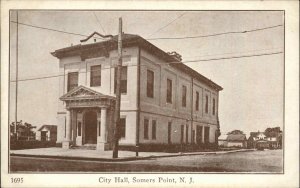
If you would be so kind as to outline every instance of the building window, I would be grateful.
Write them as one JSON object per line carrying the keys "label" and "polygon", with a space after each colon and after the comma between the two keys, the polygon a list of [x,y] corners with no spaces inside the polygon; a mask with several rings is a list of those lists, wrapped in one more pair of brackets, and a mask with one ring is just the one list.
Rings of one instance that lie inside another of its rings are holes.
{"label": "building window", "polygon": [[196,111],[199,111],[199,92],[196,91],[196,102],[195,100],[196,104],[195,103],[196,106],[195,107]]}
{"label": "building window", "polygon": [[183,85],[182,88],[182,106],[185,107],[186,107],[186,99],[187,91],[187,87]]}
{"label": "building window", "polygon": [[147,70],[147,97],[152,98],[154,97],[154,72],[150,70]]}
{"label": "building window", "polygon": [[167,98],[167,103],[172,103],[172,80],[168,79],[167,80],[167,94],[166,98],[167,96],[166,100]]}
{"label": "building window", "polygon": [[172,123],[170,122],[168,122],[168,144],[171,144],[171,135],[172,127]]}
{"label": "building window", "polygon": [[186,143],[188,143],[188,130],[189,126],[187,124],[186,126]]}
{"label": "building window", "polygon": [[149,139],[148,133],[149,131],[149,120],[148,119],[144,119],[144,139]]}
{"label": "building window", "polygon": [[[127,66],[122,66],[121,71],[121,79],[120,86],[121,94],[126,94],[127,92]],[[116,93],[117,73],[117,68],[115,68],[114,85],[114,93]]]}
{"label": "building window", "polygon": [[93,87],[97,86],[101,86],[101,65],[97,65],[95,66],[91,66],[90,69],[91,73],[90,71],[90,86]]}
{"label": "building window", "polygon": [[152,139],[154,139],[155,141],[156,137],[156,120],[152,120]]}
{"label": "building window", "polygon": [[71,72],[69,73],[68,74],[68,81],[67,90],[68,92],[73,89],[77,87],[78,85],[78,72]]}
{"label": "building window", "polygon": [[208,95],[206,95],[205,100],[205,113],[208,113]]}
{"label": "building window", "polygon": [[197,126],[196,129],[196,142],[197,144],[201,144],[202,142],[202,130],[203,130],[202,126]]}
{"label": "building window", "polygon": [[184,125],[181,125],[181,137],[180,142],[182,145],[184,138]]}
{"label": "building window", "polygon": [[126,134],[126,118],[120,118],[119,127],[120,134],[119,132],[120,138],[125,138]]}
{"label": "building window", "polygon": [[205,127],[204,132],[204,143],[209,143],[209,127]]}
{"label": "building window", "polygon": [[192,130],[191,143],[194,143],[195,141],[195,130]]}
{"label": "building window", "polygon": [[213,107],[212,112],[214,116],[215,114],[215,99],[213,99]]}

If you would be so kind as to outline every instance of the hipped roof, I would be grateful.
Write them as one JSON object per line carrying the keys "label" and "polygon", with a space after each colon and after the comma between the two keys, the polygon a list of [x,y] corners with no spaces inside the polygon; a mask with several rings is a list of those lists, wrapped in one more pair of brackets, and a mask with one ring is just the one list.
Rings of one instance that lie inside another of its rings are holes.
{"label": "hipped roof", "polygon": [[57,126],[55,125],[44,125],[37,130],[40,131],[44,129],[45,128],[49,130],[51,132],[57,132]]}
{"label": "hipped roof", "polygon": [[229,134],[227,137],[227,141],[245,141],[246,140],[246,136],[243,134]]}

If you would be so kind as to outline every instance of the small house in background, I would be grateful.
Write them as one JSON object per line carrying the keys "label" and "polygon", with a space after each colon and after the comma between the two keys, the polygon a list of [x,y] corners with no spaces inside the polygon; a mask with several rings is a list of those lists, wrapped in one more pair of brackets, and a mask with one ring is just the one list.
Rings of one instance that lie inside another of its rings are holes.
{"label": "small house in background", "polygon": [[274,127],[276,128],[267,128],[265,132],[252,132],[251,131],[250,136],[248,139],[248,148],[270,148],[277,149],[281,148],[282,132],[279,127]]}
{"label": "small house in background", "polygon": [[36,140],[43,141],[55,141],[56,143],[57,137],[57,126],[55,125],[42,125],[44,126],[40,127],[36,133]]}
{"label": "small house in background", "polygon": [[227,135],[222,135],[218,137],[218,146],[221,147],[227,147]]}
{"label": "small house in background", "polygon": [[245,134],[229,134],[227,137],[226,141],[227,143],[227,147],[237,147],[246,148],[247,146],[247,139]]}
{"label": "small house in background", "polygon": [[260,131],[256,132],[250,132],[250,138],[249,136],[247,143],[248,141],[248,148],[257,148],[258,145],[260,145],[260,147],[265,147],[263,148],[267,147],[267,142],[266,138],[267,138],[265,134],[263,132],[259,132]]}

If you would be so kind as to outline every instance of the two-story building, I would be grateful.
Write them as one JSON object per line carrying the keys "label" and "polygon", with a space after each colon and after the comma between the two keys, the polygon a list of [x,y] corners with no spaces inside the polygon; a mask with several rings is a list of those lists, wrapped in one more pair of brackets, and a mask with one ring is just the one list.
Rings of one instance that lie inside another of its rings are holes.
{"label": "two-story building", "polygon": [[[176,53],[167,53],[147,41],[140,36],[123,33],[122,38],[123,47],[121,83],[121,107],[120,136],[120,146],[129,147],[133,146],[148,147],[162,146],[167,147],[178,144],[186,144],[211,145],[216,144],[219,133],[218,107],[219,101],[219,92],[223,89],[214,82],[182,63],[180,55]],[[116,66],[118,61],[117,44],[117,36],[112,36],[108,38],[103,38],[102,41],[76,45],[57,50],[51,54],[59,59],[59,92],[60,100],[57,115],[58,125],[57,142],[62,142],[63,148],[68,148],[72,145],[96,145],[98,150],[111,149],[114,129],[113,116],[115,104]]]}

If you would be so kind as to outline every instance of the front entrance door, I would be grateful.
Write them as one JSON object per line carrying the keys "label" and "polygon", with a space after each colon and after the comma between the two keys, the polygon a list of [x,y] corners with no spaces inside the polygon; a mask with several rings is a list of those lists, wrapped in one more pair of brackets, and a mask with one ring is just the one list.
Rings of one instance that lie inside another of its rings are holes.
{"label": "front entrance door", "polygon": [[84,143],[87,144],[96,144],[97,142],[97,113],[93,111],[86,112],[84,119],[85,117],[85,139]]}
{"label": "front entrance door", "polygon": [[47,139],[47,131],[41,131],[41,141],[46,141]]}

